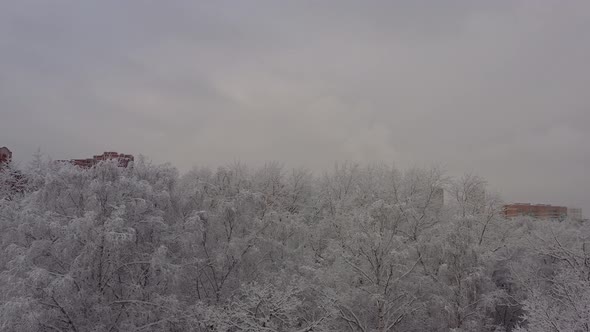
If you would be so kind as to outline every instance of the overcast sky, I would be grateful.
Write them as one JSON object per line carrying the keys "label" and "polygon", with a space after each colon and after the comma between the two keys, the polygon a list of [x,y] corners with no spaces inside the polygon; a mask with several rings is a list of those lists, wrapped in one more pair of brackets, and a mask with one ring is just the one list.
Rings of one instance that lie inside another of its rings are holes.
{"label": "overcast sky", "polygon": [[288,166],[305,166],[318,171],[343,160],[384,161],[403,167],[440,164],[452,175],[470,171],[484,177],[506,200],[581,206],[590,213],[590,18],[589,1],[217,1],[17,1],[0,2],[0,145],[9,146],[22,166],[38,148],[54,159],[84,157],[110,150],[148,156],[156,162],[171,162],[184,172],[194,165],[213,166],[239,160],[252,164],[278,159]]}

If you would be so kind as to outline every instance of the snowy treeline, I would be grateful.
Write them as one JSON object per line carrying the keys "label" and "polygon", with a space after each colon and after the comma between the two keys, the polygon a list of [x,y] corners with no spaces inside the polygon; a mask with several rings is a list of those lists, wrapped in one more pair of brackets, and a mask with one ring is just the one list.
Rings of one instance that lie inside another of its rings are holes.
{"label": "snowy treeline", "polygon": [[[302,169],[288,170],[273,162],[255,170],[238,163],[215,170],[195,169],[181,176],[171,165],[153,165],[140,159],[132,168],[125,169],[108,162],[88,170],[69,165],[49,163],[38,158],[23,172],[26,179],[22,192],[7,190],[15,175],[5,170],[0,175],[0,331],[15,331],[469,331],[590,331],[590,228],[585,224],[529,220],[505,221],[501,216],[501,201],[493,194],[483,194],[486,184],[480,177],[468,175],[454,180],[435,168],[401,170],[383,165],[363,166],[345,163],[320,176]],[[439,187],[446,190],[444,206],[438,198]]]}

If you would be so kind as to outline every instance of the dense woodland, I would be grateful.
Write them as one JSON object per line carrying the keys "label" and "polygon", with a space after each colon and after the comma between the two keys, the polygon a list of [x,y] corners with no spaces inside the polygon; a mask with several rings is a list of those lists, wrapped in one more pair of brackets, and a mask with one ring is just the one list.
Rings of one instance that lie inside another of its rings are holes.
{"label": "dense woodland", "polygon": [[[6,167],[0,174],[0,331],[112,332],[117,331],[457,331],[590,331],[590,226],[572,221],[506,220],[501,216],[502,199],[486,190],[486,181],[475,175],[451,178],[437,168],[401,170],[387,165],[340,164],[324,174],[314,174],[304,169],[287,169],[275,162],[256,169],[237,163],[214,170],[199,167],[182,175],[171,165],[154,165],[140,158],[132,168],[121,168],[109,161],[90,169],[36,159],[17,174]],[[445,204],[441,205],[435,196],[440,187],[445,189]]]}

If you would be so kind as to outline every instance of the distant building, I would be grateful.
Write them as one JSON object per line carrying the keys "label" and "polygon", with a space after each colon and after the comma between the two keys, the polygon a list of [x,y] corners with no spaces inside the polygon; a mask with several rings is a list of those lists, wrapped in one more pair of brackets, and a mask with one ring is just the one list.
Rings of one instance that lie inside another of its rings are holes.
{"label": "distant building", "polygon": [[13,168],[9,165],[12,159],[12,152],[8,148],[4,147],[0,147],[0,171],[4,175],[9,175],[5,177],[0,182],[0,191],[5,195],[4,198],[11,199],[12,196],[18,193],[22,193],[25,188],[26,179],[20,171]]}
{"label": "distant building", "polygon": [[568,215],[568,208],[561,206],[555,206],[543,204],[517,203],[506,205],[504,207],[504,214],[506,218],[512,218],[522,216],[527,216],[532,217],[537,219],[552,220],[564,220]]}
{"label": "distant building", "polygon": [[575,220],[580,221],[584,219],[583,216],[582,210],[583,209],[579,208],[568,207],[567,212],[567,216],[573,220]]}
{"label": "distant building", "polygon": [[485,185],[480,185],[474,188],[473,188],[470,194],[469,203],[473,214],[481,214],[485,212],[486,208],[486,194]]}
{"label": "distant building", "polygon": [[12,152],[6,147],[1,147],[0,150],[0,164],[9,163],[12,159]]}
{"label": "distant building", "polygon": [[432,199],[433,201],[433,207],[434,205],[437,209],[441,209],[443,207],[444,203],[444,189],[442,188],[436,188],[434,191]]}
{"label": "distant building", "polygon": [[77,166],[85,168],[90,168],[94,166],[103,161],[113,160],[117,160],[119,167],[129,167],[134,160],[134,156],[129,154],[120,154],[116,152],[105,152],[101,155],[96,155],[92,158],[82,159],[58,160],[58,162],[65,162],[70,163]]}

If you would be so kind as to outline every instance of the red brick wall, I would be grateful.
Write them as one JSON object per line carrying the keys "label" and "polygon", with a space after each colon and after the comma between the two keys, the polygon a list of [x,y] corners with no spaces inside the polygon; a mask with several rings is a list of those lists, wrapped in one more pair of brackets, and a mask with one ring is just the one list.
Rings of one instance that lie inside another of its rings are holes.
{"label": "red brick wall", "polygon": [[539,204],[539,205],[518,203],[514,204],[504,205],[504,213],[505,217],[510,218],[520,216],[530,216],[535,218],[544,219],[560,219],[567,216],[567,208],[561,206],[543,205]]}

